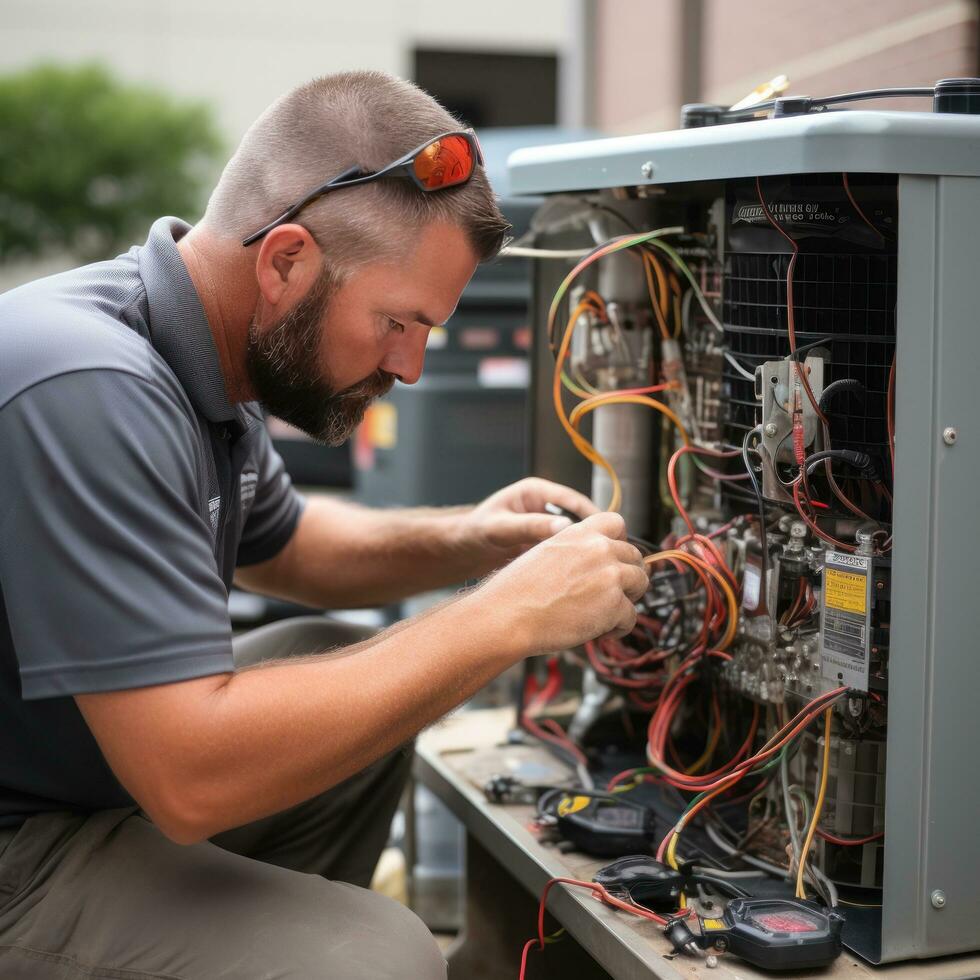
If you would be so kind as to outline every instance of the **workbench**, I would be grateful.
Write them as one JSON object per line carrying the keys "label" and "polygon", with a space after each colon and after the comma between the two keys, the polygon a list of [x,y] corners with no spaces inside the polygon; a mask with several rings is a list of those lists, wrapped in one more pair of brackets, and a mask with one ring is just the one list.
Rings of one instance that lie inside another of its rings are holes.
{"label": "workbench", "polygon": [[[492,775],[508,774],[530,783],[565,783],[573,776],[537,743],[509,744],[506,738],[516,722],[513,708],[458,711],[424,733],[417,742],[416,779],[440,798],[465,827],[467,844],[464,928],[448,953],[450,980],[517,980],[522,944],[536,934],[537,906],[543,888],[552,877],[565,876],[587,881],[608,861],[565,852],[541,841],[531,825],[535,809],[530,805],[490,804],[481,789]],[[704,959],[675,955],[658,925],[609,908],[585,890],[558,885],[552,889],[546,908],[566,931],[565,939],[530,953],[526,980],[554,977],[564,980],[758,980],[786,975],[763,973],[734,958],[719,955],[717,966],[709,968]],[[826,980],[965,980],[980,977],[980,954],[873,967],[845,951],[830,969],[796,974]]]}

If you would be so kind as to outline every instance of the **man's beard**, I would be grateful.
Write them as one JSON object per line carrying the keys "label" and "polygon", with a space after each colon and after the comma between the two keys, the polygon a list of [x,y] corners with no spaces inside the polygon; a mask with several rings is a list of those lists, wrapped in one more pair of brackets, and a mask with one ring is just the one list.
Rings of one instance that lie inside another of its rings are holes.
{"label": "man's beard", "polygon": [[247,370],[257,398],[267,411],[304,432],[317,442],[337,446],[347,440],[361,421],[370,402],[389,391],[396,378],[381,369],[354,385],[338,391],[318,373],[322,321],[331,293],[328,277],[323,275],[309,292],[284,318],[261,333],[254,318],[249,327],[246,355]]}

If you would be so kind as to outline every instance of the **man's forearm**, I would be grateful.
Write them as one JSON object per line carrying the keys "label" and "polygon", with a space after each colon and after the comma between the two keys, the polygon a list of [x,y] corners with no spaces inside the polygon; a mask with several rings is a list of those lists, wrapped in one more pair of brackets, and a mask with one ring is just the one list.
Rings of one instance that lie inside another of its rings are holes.
{"label": "man's forearm", "polygon": [[310,497],[291,542],[271,561],[240,569],[236,580],[246,587],[316,607],[347,608],[387,604],[424,591],[456,584],[478,573],[477,560],[458,535],[459,518],[471,508],[372,509],[321,496]]}
{"label": "man's forearm", "polygon": [[[302,659],[284,661],[230,675],[199,691],[199,697],[185,708],[179,736],[165,747],[166,759],[152,784],[140,785],[141,774],[134,772],[129,788],[162,829],[175,840],[190,843],[290,807],[338,783],[401,744],[470,695],[520,657],[519,643],[495,626],[493,612],[481,608],[473,593],[353,650]],[[151,692],[138,710],[151,715],[157,709]],[[115,766],[113,745],[102,745]]]}

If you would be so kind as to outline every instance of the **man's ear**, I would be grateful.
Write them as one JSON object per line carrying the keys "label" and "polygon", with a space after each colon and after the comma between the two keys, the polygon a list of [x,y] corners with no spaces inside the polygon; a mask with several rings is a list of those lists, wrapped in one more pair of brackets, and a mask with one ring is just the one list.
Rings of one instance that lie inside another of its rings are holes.
{"label": "man's ear", "polygon": [[306,294],[322,274],[323,254],[308,230],[299,224],[286,224],[275,228],[266,235],[261,244],[256,259],[256,276],[261,296],[272,307],[290,308]]}

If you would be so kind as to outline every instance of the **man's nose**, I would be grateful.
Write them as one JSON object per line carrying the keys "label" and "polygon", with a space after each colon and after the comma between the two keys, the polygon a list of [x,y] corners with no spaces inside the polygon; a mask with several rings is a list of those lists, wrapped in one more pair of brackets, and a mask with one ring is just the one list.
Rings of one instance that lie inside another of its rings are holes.
{"label": "man's nose", "polygon": [[405,384],[415,384],[419,379],[423,369],[426,345],[429,329],[417,328],[410,328],[400,337],[395,345],[386,355],[380,366],[384,370],[395,375]]}

